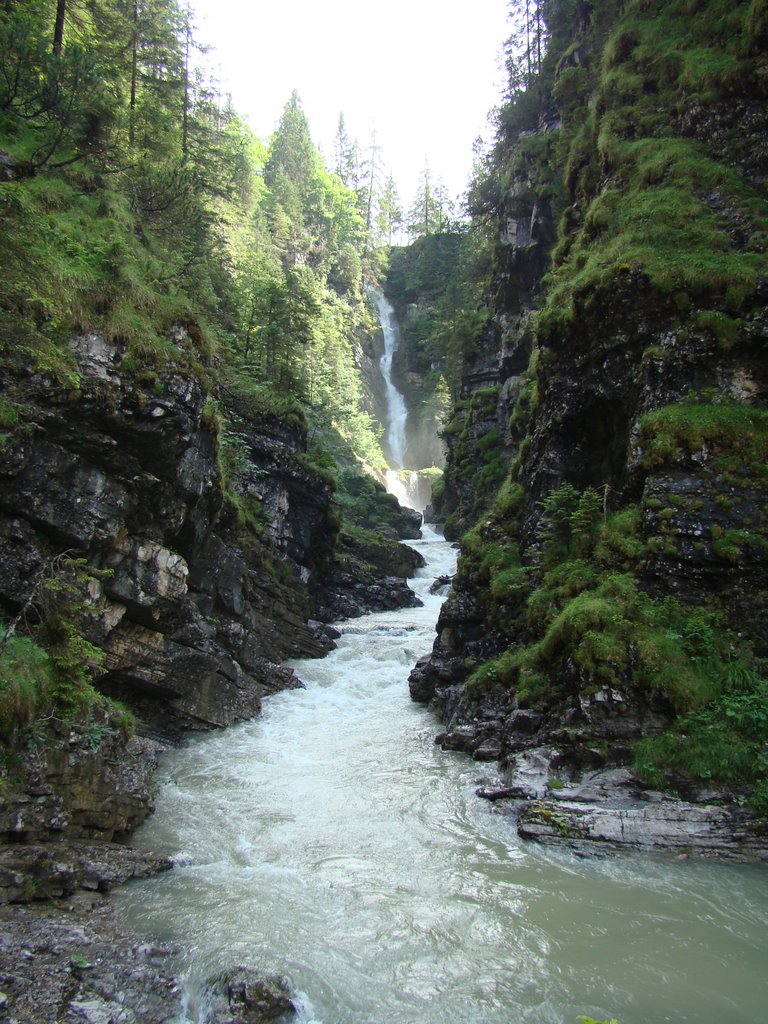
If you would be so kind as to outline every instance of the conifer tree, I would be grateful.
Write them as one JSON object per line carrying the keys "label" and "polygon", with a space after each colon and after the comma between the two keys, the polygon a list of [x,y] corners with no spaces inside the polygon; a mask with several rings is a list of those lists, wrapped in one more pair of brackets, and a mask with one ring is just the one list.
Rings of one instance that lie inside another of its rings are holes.
{"label": "conifer tree", "polygon": [[359,148],[356,141],[349,138],[346,129],[344,115],[340,112],[336,135],[334,141],[334,171],[345,185],[353,189],[358,186],[360,175],[358,166],[359,158]]}
{"label": "conifer tree", "polygon": [[409,213],[408,230],[412,237],[416,238],[445,230],[448,226],[453,215],[453,203],[444,183],[433,176],[427,159],[419,181],[417,193]]}
{"label": "conifer tree", "polygon": [[391,172],[387,179],[380,197],[377,223],[378,235],[380,239],[385,241],[388,246],[392,244],[394,234],[401,228],[403,221],[403,213],[400,203],[396,185]]}

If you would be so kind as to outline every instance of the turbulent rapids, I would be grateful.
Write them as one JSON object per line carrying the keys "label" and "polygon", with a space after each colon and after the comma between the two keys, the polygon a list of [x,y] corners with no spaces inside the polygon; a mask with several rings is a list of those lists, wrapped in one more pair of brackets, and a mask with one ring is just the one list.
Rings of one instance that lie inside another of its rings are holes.
{"label": "turbulent rapids", "polygon": [[336,1024],[573,1024],[579,1015],[616,1016],[622,1023],[677,1022],[752,1024],[762,1018],[768,896],[760,869],[623,858],[592,862],[522,844],[509,821],[474,795],[482,768],[462,755],[441,751],[431,740],[439,725],[430,713],[408,701],[408,669],[431,645],[441,597],[428,592],[433,578],[452,571],[455,552],[427,527],[419,546],[429,563],[414,583],[425,607],[347,621],[337,650],[323,660],[294,663],[307,688],[268,697],[262,718],[194,741],[168,755],[157,813],[138,835],[139,844],[173,854],[180,865],[171,873],[128,887],[121,896],[126,919],[146,933],[181,945],[179,968],[188,978],[183,1020],[205,1020],[202,980],[239,963],[285,974],[300,995],[300,1020]]}

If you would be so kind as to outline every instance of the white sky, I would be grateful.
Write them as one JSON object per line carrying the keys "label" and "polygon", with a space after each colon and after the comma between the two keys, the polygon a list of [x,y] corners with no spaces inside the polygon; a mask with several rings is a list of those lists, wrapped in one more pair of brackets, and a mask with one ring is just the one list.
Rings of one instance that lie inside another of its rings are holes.
{"label": "white sky", "polygon": [[232,93],[234,104],[258,136],[267,139],[275,129],[284,105],[294,88],[298,91],[314,139],[330,167],[339,113],[343,113],[348,135],[366,148],[374,128],[386,168],[393,173],[403,203],[408,206],[427,158],[432,174],[442,179],[454,196],[464,192],[472,164],[472,145],[478,134],[488,139],[487,114],[499,101],[502,78],[500,66],[502,44],[507,34],[506,0],[390,0],[379,3],[354,0],[192,0],[198,15],[197,39],[216,48],[209,60],[214,69],[221,65],[222,91]]}

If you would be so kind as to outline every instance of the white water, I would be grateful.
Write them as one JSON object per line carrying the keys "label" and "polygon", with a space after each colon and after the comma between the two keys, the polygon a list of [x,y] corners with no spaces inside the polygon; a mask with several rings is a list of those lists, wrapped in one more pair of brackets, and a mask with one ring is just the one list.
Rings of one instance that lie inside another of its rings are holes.
{"label": "white water", "polygon": [[[294,663],[308,688],[268,697],[261,719],[196,739],[166,757],[157,814],[138,834],[137,844],[179,856],[183,863],[172,872],[121,890],[125,917],[146,935],[183,944],[180,968],[188,973],[188,1019],[195,1020],[202,980],[238,963],[284,973],[302,996],[300,1020],[336,1024],[575,1024],[579,1014],[617,1018],[623,1024],[760,1024],[768,1017],[768,877],[763,869],[626,857],[592,861],[523,844],[499,809],[478,799],[473,790],[489,770],[458,754],[443,752],[431,742],[439,726],[430,712],[409,702],[406,679],[415,659],[430,648],[440,599],[426,594],[424,607],[348,621],[339,648],[324,660]],[[414,585],[424,595],[432,577],[451,571],[454,552],[426,527],[424,541],[414,543],[431,561]]]}
{"label": "white water", "polygon": [[385,387],[385,399],[387,415],[386,444],[389,455],[390,467],[386,472],[386,488],[397,498],[401,505],[423,511],[424,501],[420,498],[417,472],[403,473],[407,448],[407,407],[403,396],[392,379],[392,362],[401,342],[401,333],[394,308],[379,290],[369,287],[367,291],[375,303],[384,339],[384,352],[380,359],[380,367]]}
{"label": "white water", "polygon": [[425,503],[420,494],[419,477],[416,471],[404,473],[389,468],[386,472],[386,490],[396,497],[401,506],[423,512]]}
{"label": "white water", "polygon": [[380,359],[380,368],[384,381],[387,412],[387,425],[386,438],[391,463],[397,468],[403,468],[407,444],[406,431],[407,409],[403,396],[392,380],[392,363],[394,355],[400,345],[401,335],[394,309],[384,295],[378,290],[370,288],[369,293],[372,297],[376,306],[384,338],[384,352]]}

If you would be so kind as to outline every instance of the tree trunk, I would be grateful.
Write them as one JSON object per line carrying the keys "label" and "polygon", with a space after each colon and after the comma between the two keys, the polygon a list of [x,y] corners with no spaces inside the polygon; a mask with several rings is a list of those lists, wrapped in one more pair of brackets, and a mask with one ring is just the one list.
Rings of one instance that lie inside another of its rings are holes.
{"label": "tree trunk", "polygon": [[[188,19],[186,27],[186,41],[185,58],[184,81],[183,116],[182,129],[182,154],[185,159],[188,154],[189,114],[190,106],[190,80],[189,73],[191,41],[191,29]],[[189,8],[186,15],[189,17]]]}
{"label": "tree trunk", "polygon": [[132,62],[131,69],[130,110],[129,117],[129,143],[132,149],[135,143],[135,131],[137,88],[138,64],[138,2],[135,0],[133,7],[133,29],[131,43],[131,58]]}
{"label": "tree trunk", "polygon": [[58,55],[62,52],[64,34],[64,30],[66,15],[66,6],[67,0],[57,0],[56,16],[54,29],[53,44],[53,53]]}

